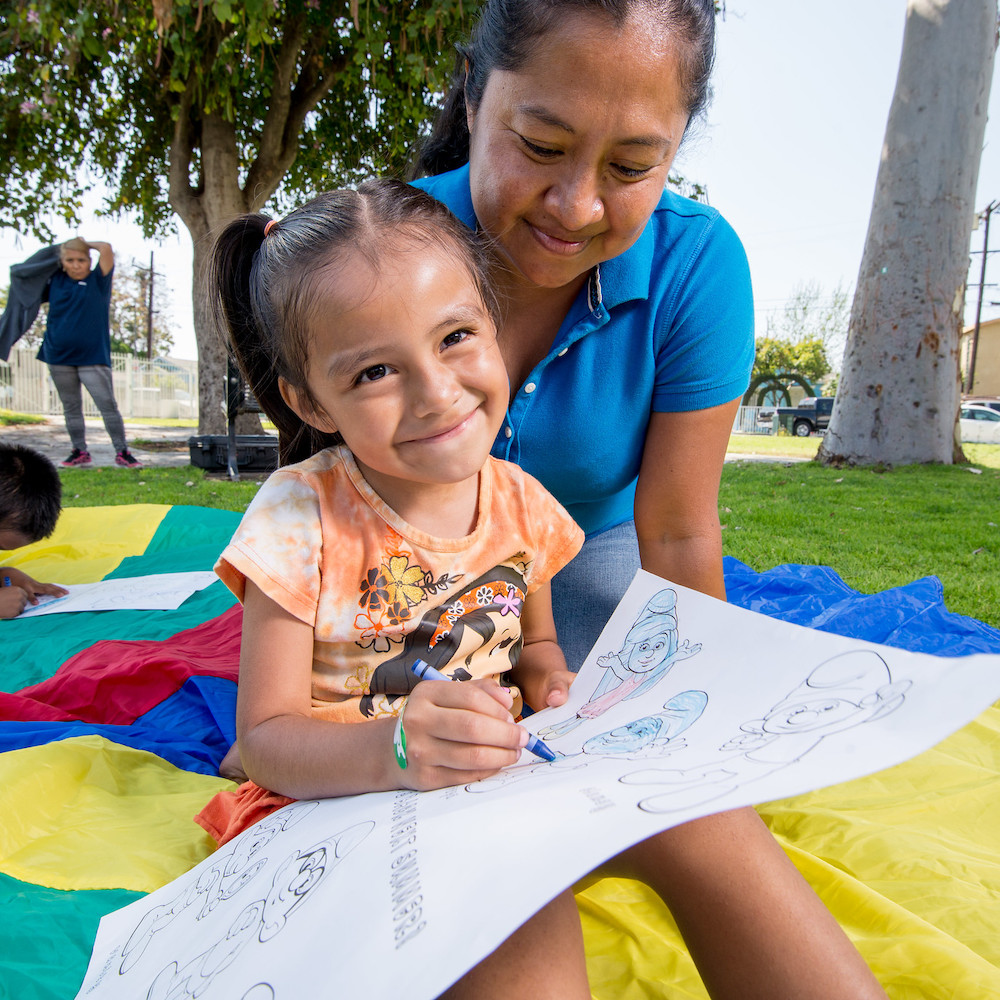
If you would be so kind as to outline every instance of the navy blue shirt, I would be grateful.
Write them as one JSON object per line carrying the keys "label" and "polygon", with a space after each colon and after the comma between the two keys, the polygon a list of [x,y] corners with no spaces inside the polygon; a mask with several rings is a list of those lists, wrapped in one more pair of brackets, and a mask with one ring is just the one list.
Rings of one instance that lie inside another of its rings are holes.
{"label": "navy blue shirt", "polygon": [[111,366],[109,316],[113,270],[105,275],[97,265],[82,281],[73,281],[62,269],[53,275],[49,287],[49,302],[47,327],[37,358],[48,364],[77,366],[98,365]]}
{"label": "navy blue shirt", "polygon": [[[744,249],[734,231],[716,210],[666,190],[636,243],[620,256],[599,265],[570,308],[549,351],[517,389],[492,454],[516,463],[542,482],[590,536],[632,519],[635,489],[651,412],[690,411],[718,406],[741,396],[747,390],[754,356],[753,306],[749,269]],[[467,167],[414,182],[443,203],[468,226],[476,227]]]}

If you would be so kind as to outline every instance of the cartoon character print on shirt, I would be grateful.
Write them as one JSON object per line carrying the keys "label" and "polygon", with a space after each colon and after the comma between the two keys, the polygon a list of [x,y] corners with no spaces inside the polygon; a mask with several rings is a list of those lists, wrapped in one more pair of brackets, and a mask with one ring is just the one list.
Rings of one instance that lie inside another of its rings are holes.
{"label": "cartoon character print on shirt", "polygon": [[389,652],[392,641],[399,641],[400,628],[411,619],[415,607],[458,583],[462,576],[445,573],[434,580],[433,574],[413,562],[413,555],[402,546],[403,537],[389,528],[384,546],[385,558],[379,566],[369,569],[360,585],[359,613],[355,619],[355,626],[359,632],[358,645],[378,653]]}
{"label": "cartoon character print on shirt", "polygon": [[419,681],[409,668],[419,657],[456,681],[485,676],[499,677],[516,666],[522,647],[520,616],[527,590],[524,577],[527,570],[519,555],[513,559],[514,565],[499,565],[451,594],[446,602],[424,612],[418,625],[403,637],[401,651],[379,664],[370,677],[367,693],[361,698],[360,710],[367,718],[380,714],[374,700],[380,694],[390,706],[410,692]]}

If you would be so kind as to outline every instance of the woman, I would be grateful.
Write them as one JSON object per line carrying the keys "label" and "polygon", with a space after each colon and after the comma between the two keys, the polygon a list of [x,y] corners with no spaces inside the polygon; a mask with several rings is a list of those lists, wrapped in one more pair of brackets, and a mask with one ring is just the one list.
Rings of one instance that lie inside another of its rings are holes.
{"label": "woman", "polygon": [[[582,553],[552,581],[558,636],[571,668],[578,668],[638,566],[678,583],[725,599],[717,499],[724,452],[753,358],[752,304],[747,263],[739,241],[716,211],[664,192],[668,172],[690,122],[704,110],[714,52],[714,6],[711,0],[487,0],[460,64],[458,78],[420,158],[418,184],[447,204],[461,219],[491,234],[504,261],[507,310],[499,341],[512,386],[509,414],[493,453],[518,463],[546,484],[588,533]],[[683,824],[659,839],[664,849],[627,857],[611,873],[645,880],[667,901],[712,997],[868,998],[885,996],[856,951],[751,808]]]}
{"label": "woman", "polygon": [[[507,262],[507,315],[501,342],[513,389],[509,421],[493,453],[521,464],[560,498],[588,534],[584,551],[554,583],[558,632],[571,668],[577,670],[639,565],[670,580],[724,598],[717,492],[726,445],[753,360],[753,314],[747,261],[736,235],[714,210],[663,191],[669,170],[689,121],[705,107],[714,43],[714,13],[711,2],[487,3],[467,55],[464,87],[456,87],[421,160],[436,176],[416,181],[468,222],[493,234]],[[469,165],[441,175],[440,168],[467,159]]]}
{"label": "woman", "polygon": [[[102,241],[88,242],[80,238],[73,238],[62,245],[60,253],[61,270],[53,274],[48,291],[49,306],[46,330],[38,356],[48,367],[63,406],[66,425],[73,447],[70,455],[59,464],[64,467],[91,466],[92,459],[87,447],[82,391],[84,385],[97,405],[116,452],[115,465],[137,469],[143,464],[128,451],[123,421],[114,397],[111,367],[109,313],[115,254],[110,244]],[[98,266],[91,268],[91,251],[98,251]]]}

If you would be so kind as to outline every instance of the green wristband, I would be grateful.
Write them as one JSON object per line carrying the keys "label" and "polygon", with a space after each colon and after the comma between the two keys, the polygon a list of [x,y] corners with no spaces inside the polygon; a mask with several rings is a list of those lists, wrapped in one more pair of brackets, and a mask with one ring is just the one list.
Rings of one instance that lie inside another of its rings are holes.
{"label": "green wristband", "polygon": [[406,742],[405,732],[403,728],[403,712],[405,709],[405,704],[397,719],[393,740],[393,744],[396,760],[400,768],[405,770],[407,767]]}

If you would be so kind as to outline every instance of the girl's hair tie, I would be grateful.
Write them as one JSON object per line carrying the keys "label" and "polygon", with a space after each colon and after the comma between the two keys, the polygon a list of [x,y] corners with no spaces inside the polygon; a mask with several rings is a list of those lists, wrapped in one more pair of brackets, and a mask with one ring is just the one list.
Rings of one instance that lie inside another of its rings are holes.
{"label": "girl's hair tie", "polygon": [[272,219],[266,223],[264,230],[264,236],[266,237],[277,224],[276,220]]}

